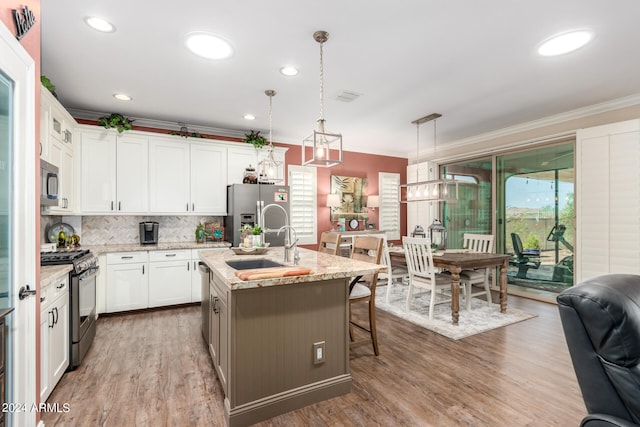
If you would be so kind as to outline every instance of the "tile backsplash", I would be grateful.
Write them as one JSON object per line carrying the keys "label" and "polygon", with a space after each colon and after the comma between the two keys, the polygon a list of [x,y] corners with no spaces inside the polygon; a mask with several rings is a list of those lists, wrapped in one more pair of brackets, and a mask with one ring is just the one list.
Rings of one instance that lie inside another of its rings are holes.
{"label": "tile backsplash", "polygon": [[159,230],[158,239],[160,243],[167,242],[186,242],[195,241],[195,232],[197,225],[201,222],[217,221],[223,224],[223,217],[203,216],[73,216],[66,217],[54,216],[41,216],[41,242],[47,242],[46,231],[56,223],[63,222],[72,226],[81,239],[81,244],[88,245],[134,244],[139,243],[139,223],[145,221],[155,221],[159,223]]}

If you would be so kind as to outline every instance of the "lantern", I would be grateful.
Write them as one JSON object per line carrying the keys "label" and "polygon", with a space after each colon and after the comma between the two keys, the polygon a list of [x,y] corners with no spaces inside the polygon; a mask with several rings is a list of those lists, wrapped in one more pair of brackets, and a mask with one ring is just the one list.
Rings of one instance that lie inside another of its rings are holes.
{"label": "lantern", "polygon": [[437,249],[442,250],[446,249],[446,236],[447,232],[446,229],[438,219],[435,219],[433,223],[429,227],[429,234],[431,242],[432,249]]}

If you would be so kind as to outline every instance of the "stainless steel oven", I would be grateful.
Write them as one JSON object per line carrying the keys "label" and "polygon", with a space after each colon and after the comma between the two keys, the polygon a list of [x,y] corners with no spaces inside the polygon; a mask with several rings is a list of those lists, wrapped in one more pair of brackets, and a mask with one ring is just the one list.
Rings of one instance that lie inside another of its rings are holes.
{"label": "stainless steel oven", "polygon": [[69,354],[70,358],[69,370],[73,370],[80,365],[92,343],[96,333],[97,316],[96,311],[96,282],[98,270],[97,258],[88,250],[66,250],[54,252],[41,253],[41,265],[49,265],[72,264],[73,268],[69,275],[70,286],[69,290],[70,330]]}

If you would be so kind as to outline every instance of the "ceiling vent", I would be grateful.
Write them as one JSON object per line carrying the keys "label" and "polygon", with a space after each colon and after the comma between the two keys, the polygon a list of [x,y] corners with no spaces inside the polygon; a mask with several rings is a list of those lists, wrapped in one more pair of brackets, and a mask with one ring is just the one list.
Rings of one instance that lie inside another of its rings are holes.
{"label": "ceiling vent", "polygon": [[344,90],[339,94],[337,95],[336,99],[340,101],[347,102],[351,102],[355,100],[361,96],[362,94],[356,92],[345,90]]}

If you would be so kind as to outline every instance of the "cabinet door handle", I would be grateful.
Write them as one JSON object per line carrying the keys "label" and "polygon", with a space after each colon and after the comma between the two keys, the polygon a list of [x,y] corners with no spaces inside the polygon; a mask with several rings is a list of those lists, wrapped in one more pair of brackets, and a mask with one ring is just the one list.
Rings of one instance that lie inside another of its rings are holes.
{"label": "cabinet door handle", "polygon": [[57,289],[61,289],[65,287],[65,282],[61,282],[60,284],[56,286]]}
{"label": "cabinet door handle", "polygon": [[111,211],[115,210],[114,209],[114,201],[111,201]]}
{"label": "cabinet door handle", "polygon": [[219,304],[219,299],[218,297],[214,297],[212,307],[212,312],[213,310],[214,314],[218,314],[219,313],[218,302]]}
{"label": "cabinet door handle", "polygon": [[174,257],[178,254],[174,253],[170,253],[172,254],[165,254],[166,257]]}
{"label": "cabinet door handle", "polygon": [[55,315],[54,325],[58,323],[59,317],[59,315],[57,307],[54,307]]}
{"label": "cabinet door handle", "polygon": [[187,262],[187,270],[190,271],[190,262]]}
{"label": "cabinet door handle", "polygon": [[187,202],[186,204],[186,210],[188,213],[189,210],[189,206]]}
{"label": "cabinet door handle", "polygon": [[143,263],[142,268],[142,273],[144,276],[145,272],[145,266]]}
{"label": "cabinet door handle", "polygon": [[[55,323],[55,316],[53,310],[50,310],[48,313],[48,326],[49,328],[53,328]],[[51,322],[49,322],[49,315],[51,315]]]}
{"label": "cabinet door handle", "polygon": [[121,209],[121,202],[118,202],[118,211],[122,210]]}
{"label": "cabinet door handle", "polygon": [[192,203],[192,212],[195,212],[195,205],[196,204]]}
{"label": "cabinet door handle", "polygon": [[123,260],[128,259],[133,259],[133,256],[121,256],[122,261]]}
{"label": "cabinet door handle", "polygon": [[42,296],[41,295],[40,300],[41,303],[45,301],[46,299],[46,297]]}

